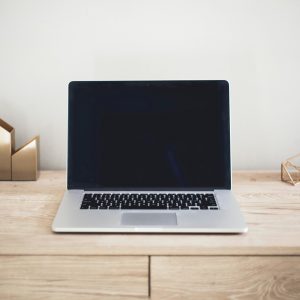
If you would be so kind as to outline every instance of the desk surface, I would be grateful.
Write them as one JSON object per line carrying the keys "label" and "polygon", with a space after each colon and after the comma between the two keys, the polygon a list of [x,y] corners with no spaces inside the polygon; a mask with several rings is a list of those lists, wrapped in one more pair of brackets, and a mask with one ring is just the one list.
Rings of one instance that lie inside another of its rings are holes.
{"label": "desk surface", "polygon": [[42,171],[37,182],[0,182],[0,255],[123,255],[300,255],[300,186],[295,187],[280,181],[280,174],[276,172],[255,171],[251,172],[235,172],[233,176],[233,189],[249,227],[249,232],[241,235],[229,234],[101,234],[56,234],[51,232],[51,224],[55,215],[64,192],[66,184],[64,171]]}

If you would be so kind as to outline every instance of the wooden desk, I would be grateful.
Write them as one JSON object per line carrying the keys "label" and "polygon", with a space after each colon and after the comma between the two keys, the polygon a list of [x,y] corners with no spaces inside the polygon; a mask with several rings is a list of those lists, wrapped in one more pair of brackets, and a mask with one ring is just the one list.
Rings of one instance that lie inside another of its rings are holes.
{"label": "wooden desk", "polygon": [[61,171],[44,171],[37,182],[0,182],[0,299],[144,299],[150,297],[155,299],[300,299],[300,186],[294,187],[280,181],[280,173],[270,172],[235,172],[234,177],[234,190],[249,227],[249,232],[243,235],[197,234],[57,234],[51,233],[51,225],[65,188],[65,173]]}

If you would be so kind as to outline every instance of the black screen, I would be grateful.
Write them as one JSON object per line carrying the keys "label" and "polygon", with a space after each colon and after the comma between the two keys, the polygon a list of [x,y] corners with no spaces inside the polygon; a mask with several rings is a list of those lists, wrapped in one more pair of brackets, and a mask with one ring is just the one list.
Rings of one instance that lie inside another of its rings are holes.
{"label": "black screen", "polygon": [[68,152],[68,188],[94,189],[132,189],[136,190],[151,189],[180,189],[230,188],[229,104],[228,85],[226,81],[124,81],[107,82],[70,82],[69,87],[69,119]]}

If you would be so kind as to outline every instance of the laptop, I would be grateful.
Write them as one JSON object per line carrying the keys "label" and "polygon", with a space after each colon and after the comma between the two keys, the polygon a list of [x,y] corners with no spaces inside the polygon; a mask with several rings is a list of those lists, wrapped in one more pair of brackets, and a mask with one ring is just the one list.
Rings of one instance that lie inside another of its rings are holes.
{"label": "laptop", "polygon": [[68,132],[67,188],[52,225],[53,232],[111,232],[214,233],[242,233],[247,231],[247,227],[231,189],[230,125],[229,112],[229,85],[227,81],[220,80],[194,81],[78,81],[69,83]]}

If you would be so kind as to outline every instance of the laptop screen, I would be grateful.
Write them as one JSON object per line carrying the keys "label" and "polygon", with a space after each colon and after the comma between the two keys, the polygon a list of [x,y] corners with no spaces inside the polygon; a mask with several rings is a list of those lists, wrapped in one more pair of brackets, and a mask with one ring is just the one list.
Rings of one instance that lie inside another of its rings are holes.
{"label": "laptop screen", "polygon": [[98,82],[70,82],[69,87],[68,161],[68,189],[128,190],[186,190],[230,188],[231,184],[230,160],[229,107],[229,90],[227,81],[130,81]]}

